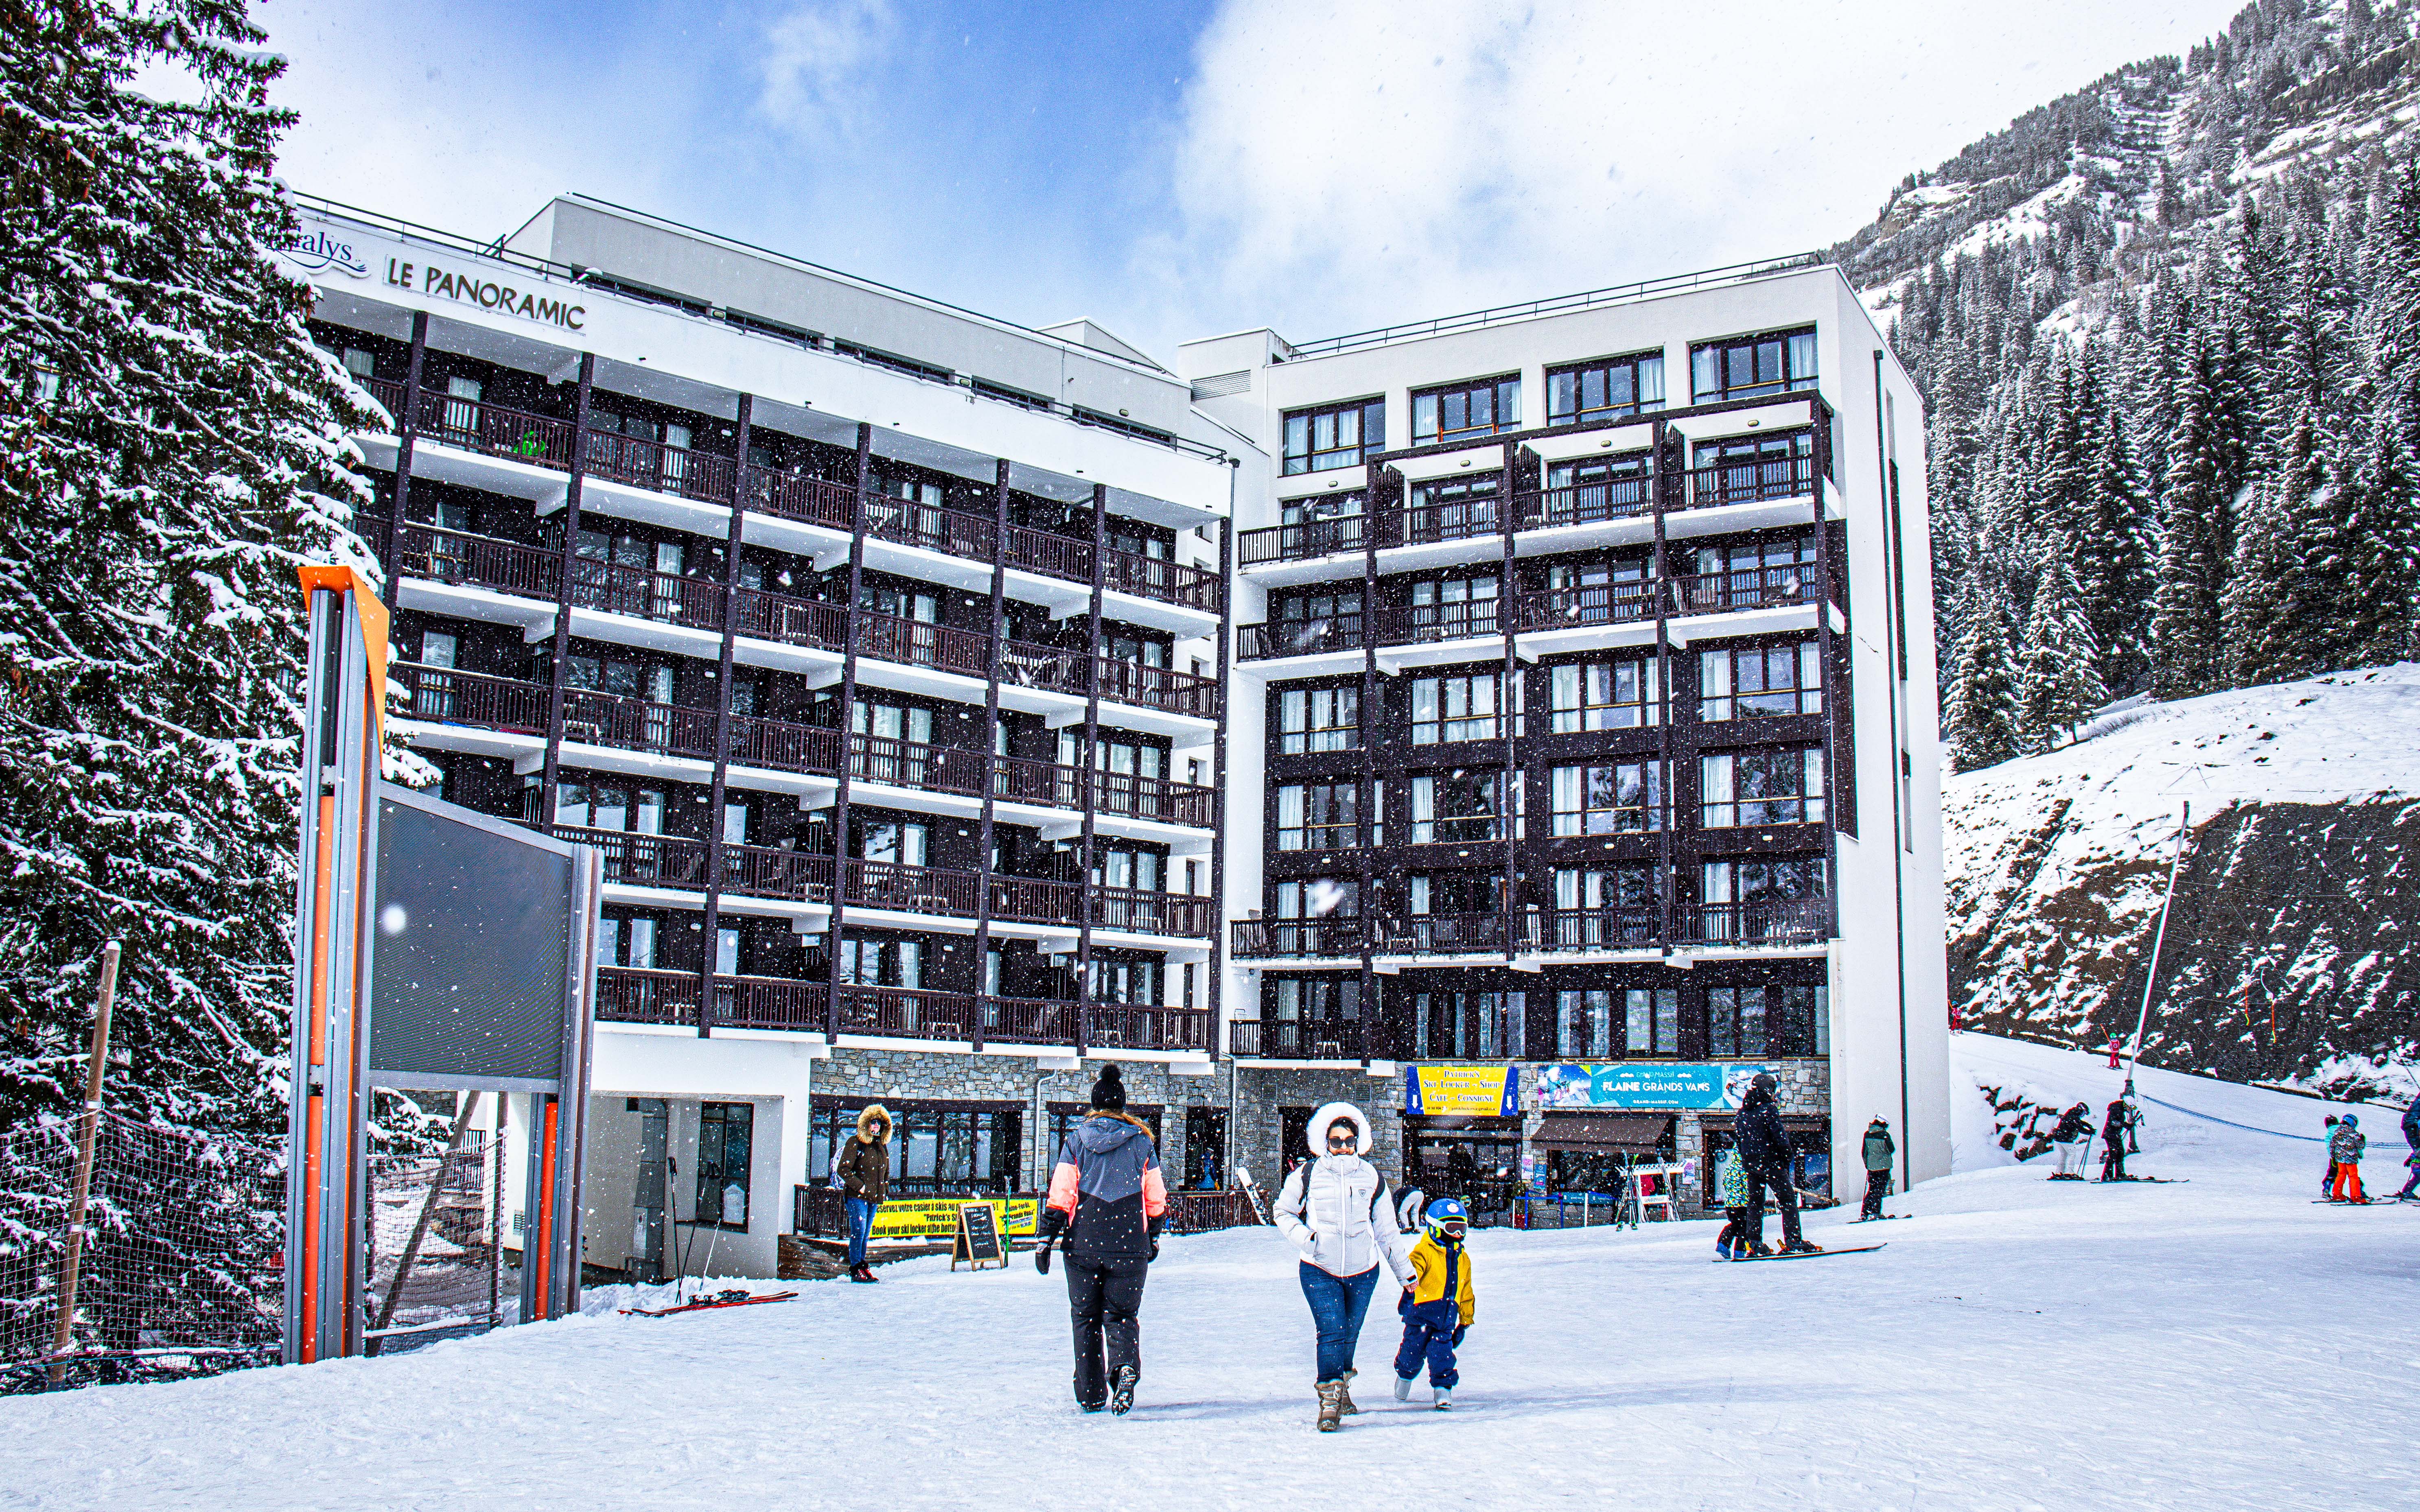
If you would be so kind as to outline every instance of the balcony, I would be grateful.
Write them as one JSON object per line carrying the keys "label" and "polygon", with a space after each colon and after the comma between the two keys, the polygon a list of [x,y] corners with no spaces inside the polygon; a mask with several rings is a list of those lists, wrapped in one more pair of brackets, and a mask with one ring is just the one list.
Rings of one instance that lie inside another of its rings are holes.
{"label": "balcony", "polygon": [[[1099,771],[1088,775],[1081,767],[852,733],[847,738],[853,780],[981,799],[987,782],[1001,803],[1080,811],[1090,803],[1097,813],[1187,827],[1211,828],[1217,813],[1215,790],[1156,777]],[[548,685],[400,662],[390,666],[388,677],[407,693],[397,715],[411,719],[520,736],[529,753],[542,752],[551,692]],[[586,689],[566,689],[566,739],[637,753],[713,760],[713,714]],[[731,719],[730,765],[837,778],[843,737],[832,729],[736,715]]]}
{"label": "balcony", "polygon": [[[836,1014],[830,1012],[830,991],[823,980],[718,975],[711,1025],[721,1026],[838,1032],[844,1035],[969,1042],[975,1039],[1002,1042],[1208,1052],[1213,1013],[1206,1010],[1006,997],[917,989],[843,984]],[[597,972],[597,1017],[601,1022],[697,1026],[701,980],[697,973],[604,965]]]}
{"label": "balcony", "polygon": [[[1216,718],[1220,692],[1216,679],[1067,649],[992,638],[979,632],[862,611],[855,615],[861,656],[987,680],[996,662],[1003,685],[1089,698],[1096,682],[1102,699],[1196,718]],[[397,532],[397,572],[426,582],[479,589],[553,605],[564,561],[557,550],[412,524]],[[703,634],[721,635],[725,588],[710,580],[659,572],[648,567],[575,556],[571,563],[571,609],[626,616]],[[843,606],[742,587],[735,592],[735,632],[753,639],[838,654],[844,651],[851,617]]]}
{"label": "balcony", "polygon": [[1662,933],[1666,911],[1652,905],[1562,909],[1525,908],[1511,918],[1498,912],[1420,915],[1370,919],[1238,920],[1232,925],[1233,954],[1236,960],[1341,960],[1358,957],[1366,936],[1372,955],[1381,957],[1507,953],[1508,938],[1515,955],[1692,948],[1800,948],[1822,945],[1827,926],[1825,901],[1819,898],[1772,902],[1688,904],[1671,909],[1669,934]]}
{"label": "balcony", "polygon": [[1740,504],[1781,501],[1809,497],[1817,486],[1814,458],[1807,454],[1771,458],[1717,463],[1690,469],[1686,475],[1689,508],[1701,509]]}
{"label": "balcony", "polygon": [[1357,1020],[1334,1019],[1330,1020],[1242,1020],[1231,1022],[1229,1053],[1235,1057],[1329,1060],[1358,1059],[1362,1054],[1362,1024]]}
{"label": "balcony", "polygon": [[[749,510],[847,533],[855,526],[856,494],[850,486],[752,465],[741,468],[729,456],[594,431],[587,438],[586,475],[635,488],[724,505],[738,496]],[[1092,541],[1012,524],[1003,534],[994,517],[873,494],[866,501],[864,530],[873,538],[986,563],[999,559],[1010,566],[1083,585],[1092,581],[1094,555]],[[571,421],[425,392],[412,427],[420,439],[473,454],[568,473],[577,441]],[[1105,547],[1099,560],[1106,589],[1216,615],[1224,602],[1218,575],[1212,571]],[[370,384],[375,396],[400,419],[405,409],[403,384],[379,379]]]}

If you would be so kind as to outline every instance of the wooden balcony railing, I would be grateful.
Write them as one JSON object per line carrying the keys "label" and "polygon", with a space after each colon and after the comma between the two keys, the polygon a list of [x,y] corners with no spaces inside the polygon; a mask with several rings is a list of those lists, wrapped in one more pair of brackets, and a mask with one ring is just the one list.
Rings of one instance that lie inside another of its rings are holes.
{"label": "wooden balcony railing", "polygon": [[1516,529],[1528,530],[1592,524],[1642,517],[1652,511],[1653,485],[1652,477],[1628,477],[1526,492],[1515,496]]}
{"label": "wooden balcony railing", "polygon": [[1822,943],[1828,924],[1824,899],[1811,898],[1768,902],[1696,904],[1676,910],[1674,943],[1704,946],[1733,945],[1800,946]]}
{"label": "wooden balcony railing", "polygon": [[406,689],[407,698],[399,713],[409,718],[545,736],[551,717],[551,688],[544,685],[414,664],[389,664],[389,680]]}
{"label": "wooden balcony railing", "polygon": [[1357,918],[1332,917],[1308,919],[1240,919],[1233,923],[1233,950],[1237,958],[1337,958],[1360,954],[1364,938],[1363,921]]}
{"label": "wooden balcony railing", "polygon": [[1264,1019],[1257,1021],[1234,1021],[1230,1024],[1230,1054],[1238,1057],[1297,1059],[1357,1059],[1362,1055],[1363,1026],[1358,1019]]}
{"label": "wooden balcony railing", "polygon": [[1504,951],[1509,936],[1517,949],[1534,947],[1535,922],[1525,913],[1516,921],[1516,933],[1508,936],[1506,917],[1500,911],[1402,916],[1379,920],[1373,951],[1383,954],[1457,954]]}
{"label": "wooden balcony railing", "polygon": [[1245,566],[1310,559],[1340,553],[1364,551],[1372,517],[1351,514],[1242,532],[1238,536],[1238,563]]}
{"label": "wooden balcony railing", "polygon": [[1651,622],[1654,620],[1661,584],[1646,579],[1529,594],[1521,598],[1520,620],[1522,629],[1534,631]]}
{"label": "wooden balcony railing", "polygon": [[1239,626],[1237,656],[1241,660],[1267,659],[1363,649],[1367,618],[1357,611],[1299,620],[1281,620]]}
{"label": "wooden balcony railing", "polygon": [[1685,615],[1784,608],[1812,603],[1815,595],[1816,573],[1812,563],[1794,565],[1681,577],[1673,579],[1676,612]]}
{"label": "wooden balcony railing", "polygon": [[1607,907],[1544,910],[1541,915],[1530,948],[1544,950],[1592,950],[1657,946],[1663,911],[1650,907]]}
{"label": "wooden balcony railing", "polygon": [[1703,508],[1743,503],[1788,501],[1810,497],[1816,485],[1813,456],[1803,455],[1717,463],[1692,469],[1687,473],[1690,508]]}
{"label": "wooden balcony railing", "polygon": [[600,965],[597,973],[597,1016],[600,1021],[694,1026],[696,1022],[700,982],[698,973]]}

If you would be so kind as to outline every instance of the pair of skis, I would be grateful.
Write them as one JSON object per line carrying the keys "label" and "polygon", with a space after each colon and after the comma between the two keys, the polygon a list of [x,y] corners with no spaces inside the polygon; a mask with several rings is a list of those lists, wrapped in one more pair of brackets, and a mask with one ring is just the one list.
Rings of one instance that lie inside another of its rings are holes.
{"label": "pair of skis", "polygon": [[755,1294],[733,1288],[697,1302],[654,1310],[633,1307],[618,1309],[621,1315],[649,1318],[662,1318],[690,1313],[782,1302],[795,1299],[799,1294],[793,1290],[766,1294]]}
{"label": "pair of skis", "polygon": [[1807,1259],[1872,1253],[1887,1247],[1885,1242],[1872,1245],[1838,1249],[1786,1251],[1772,1255],[1744,1257],[1738,1259],[1718,1258],[1713,1263],[1725,1264],[1750,1263],[1764,1261]]}

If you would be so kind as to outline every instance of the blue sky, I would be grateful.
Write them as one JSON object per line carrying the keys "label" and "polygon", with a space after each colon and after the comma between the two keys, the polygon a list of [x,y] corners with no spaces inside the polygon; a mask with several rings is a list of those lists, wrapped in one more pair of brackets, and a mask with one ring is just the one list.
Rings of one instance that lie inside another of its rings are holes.
{"label": "blue sky", "polygon": [[281,169],[300,188],[482,238],[511,229],[558,190],[584,192],[1032,325],[1087,314],[1166,359],[1183,338],[1268,323],[1295,339],[1797,250],[1838,240],[1869,220],[1893,184],[2028,109],[2139,55],[2182,50],[2226,22],[2238,0],[1958,5],[1937,0],[1731,0],[1708,6],[1562,0],[1496,6],[1427,0],[1147,0],[1032,7],[967,0],[711,0],[689,4],[261,1],[255,12],[293,64],[282,99],[302,112]]}

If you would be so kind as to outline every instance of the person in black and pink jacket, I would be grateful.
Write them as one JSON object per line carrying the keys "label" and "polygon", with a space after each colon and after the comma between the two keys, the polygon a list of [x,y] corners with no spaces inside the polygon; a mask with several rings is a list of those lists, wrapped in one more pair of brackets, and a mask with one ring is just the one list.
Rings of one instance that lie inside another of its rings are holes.
{"label": "person in black and pink jacket", "polygon": [[1036,1252],[1036,1267],[1047,1274],[1052,1242],[1064,1250],[1075,1348],[1074,1395],[1081,1411],[1125,1413],[1131,1408],[1140,1373],[1139,1310],[1149,1261],[1156,1258],[1168,1203],[1164,1180],[1149,1127],[1125,1112],[1126,1095],[1116,1065],[1106,1066],[1091,1092],[1091,1116],[1070,1132],[1055,1165],[1040,1227],[1044,1246]]}

